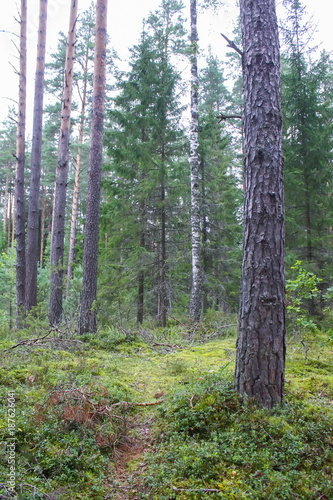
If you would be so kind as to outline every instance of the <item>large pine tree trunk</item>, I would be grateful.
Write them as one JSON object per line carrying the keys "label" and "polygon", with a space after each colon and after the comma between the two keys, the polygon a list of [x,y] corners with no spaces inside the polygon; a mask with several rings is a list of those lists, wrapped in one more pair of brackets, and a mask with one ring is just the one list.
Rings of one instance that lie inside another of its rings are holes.
{"label": "large pine tree trunk", "polygon": [[97,0],[96,13],[95,57],[94,66],[93,109],[92,113],[90,150],[88,176],[88,186],[83,267],[83,280],[81,296],[81,304],[79,326],[79,333],[96,332],[96,310],[95,303],[97,295],[97,279],[98,257],[100,199],[103,144],[104,101],[105,97],[106,71],[107,16],[107,0]]}
{"label": "large pine tree trunk", "polygon": [[81,166],[82,152],[82,148],[84,133],[87,87],[89,55],[89,43],[87,43],[87,48],[85,64],[84,79],[85,77],[81,106],[81,115],[79,137],[79,146],[76,159],[75,176],[72,203],[71,221],[70,234],[69,247],[66,288],[66,299],[69,295],[70,286],[73,276],[73,267],[75,255],[75,249],[76,231],[78,212],[79,193],[80,185]]}
{"label": "large pine tree trunk", "polygon": [[33,123],[33,134],[31,156],[30,191],[29,198],[28,223],[26,254],[26,275],[25,298],[25,307],[28,312],[32,307],[37,305],[37,270],[38,248],[39,210],[39,200],[41,161],[42,135],[43,111],[44,78],[45,66],[46,40],[47,10],[47,0],[40,0],[39,24],[38,35],[37,60],[35,82],[34,110]]}
{"label": "large pine tree trunk", "polygon": [[201,269],[200,248],[200,200],[199,177],[198,142],[198,87],[199,83],[197,69],[197,46],[198,42],[196,0],[191,0],[190,8],[191,28],[191,120],[190,143],[190,158],[191,180],[191,232],[192,254],[192,284],[189,313],[192,318],[196,321],[200,321],[201,315],[202,299],[201,295],[202,283]]}
{"label": "large pine tree trunk", "polygon": [[285,356],[285,275],[283,167],[279,45],[277,23],[274,0],[240,0],[243,47],[244,128],[245,203],[244,208],[244,242],[239,325],[235,378],[235,385],[240,394],[255,398],[264,406],[269,408],[282,401],[284,386]]}
{"label": "large pine tree trunk", "polygon": [[25,136],[26,114],[26,77],[27,55],[27,0],[21,0],[20,40],[20,60],[19,101],[17,133],[16,154],[17,163],[16,170],[15,195],[16,205],[16,300],[17,314],[16,323],[19,330],[22,326],[22,319],[24,314],[25,294],[25,208],[24,185],[25,155]]}
{"label": "large pine tree trunk", "polygon": [[69,29],[67,43],[64,84],[61,119],[60,132],[59,157],[57,170],[55,195],[54,218],[51,253],[51,279],[50,302],[49,320],[50,324],[57,324],[61,321],[62,309],[63,287],[63,267],[64,247],[66,198],[68,171],[70,128],[72,97],[74,59],[75,51],[77,11],[78,7],[78,0],[72,0],[71,4],[70,13]]}

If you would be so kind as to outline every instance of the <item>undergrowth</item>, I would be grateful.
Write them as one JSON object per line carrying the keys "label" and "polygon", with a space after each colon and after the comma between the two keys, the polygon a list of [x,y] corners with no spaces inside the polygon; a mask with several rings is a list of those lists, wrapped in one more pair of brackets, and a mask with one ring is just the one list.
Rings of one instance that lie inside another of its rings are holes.
{"label": "undergrowth", "polygon": [[142,482],[142,489],[147,492],[141,498],[158,499],[202,499],[206,498],[241,499],[333,499],[333,432],[332,411],[329,405],[315,405],[288,392],[283,405],[270,412],[258,407],[250,400],[242,404],[233,387],[232,380],[222,372],[215,374],[207,373],[188,386],[173,392],[160,410],[160,443],[157,453],[149,456],[147,469]]}
{"label": "undergrowth", "polygon": [[[8,436],[8,407],[6,400],[9,391],[15,391],[16,415],[16,498],[24,500],[56,498],[61,499],[103,500],[109,498],[125,498],[119,492],[128,491],[128,498],[139,499],[280,499],[333,500],[332,479],[333,428],[332,415],[333,387],[332,364],[332,340],[325,334],[310,338],[306,359],[303,346],[294,342],[293,336],[288,341],[285,401],[282,406],[271,411],[260,409],[251,401],[241,402],[233,390],[232,378],[235,354],[235,318],[218,319],[210,318],[199,326],[175,321],[165,329],[154,329],[148,325],[138,330],[109,327],[95,335],[76,336],[66,332],[49,332],[45,325],[31,324],[29,330],[18,332],[14,342],[7,331],[0,332],[2,355],[0,362],[0,428],[2,445],[0,449],[0,476],[7,478],[6,440]],[[149,454],[121,459],[131,473],[127,483],[117,481],[117,464],[122,452],[135,443],[141,431],[132,427],[134,421],[137,426],[142,416],[142,421],[156,422],[153,443]],[[11,498],[5,480],[0,479],[0,498]],[[135,406],[146,402],[153,406]]]}

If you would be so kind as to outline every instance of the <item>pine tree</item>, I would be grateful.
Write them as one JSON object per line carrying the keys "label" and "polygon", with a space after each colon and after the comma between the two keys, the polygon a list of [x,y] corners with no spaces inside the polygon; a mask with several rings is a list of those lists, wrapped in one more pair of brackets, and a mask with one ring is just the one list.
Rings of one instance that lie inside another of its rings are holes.
{"label": "pine tree", "polygon": [[19,87],[19,103],[18,116],[17,137],[16,158],[17,162],[16,173],[16,188],[15,192],[16,208],[16,257],[17,261],[16,268],[16,294],[17,316],[17,327],[22,328],[22,317],[24,313],[25,295],[25,205],[24,182],[25,158],[25,135],[26,113],[26,75],[27,53],[27,0],[21,0],[20,29],[20,67],[19,74],[20,78]]}
{"label": "pine tree", "polygon": [[69,241],[66,292],[66,299],[69,295],[70,285],[73,276],[73,272],[77,223],[78,215],[79,197],[81,177],[83,146],[87,112],[88,100],[92,86],[92,82],[90,82],[90,67],[93,56],[93,40],[95,21],[95,15],[92,5],[83,15],[78,26],[76,50],[76,61],[77,61],[75,78],[80,100],[79,106],[80,111],[79,128],[78,146],[75,163],[75,174],[72,200],[71,221]]}
{"label": "pine tree", "polygon": [[40,175],[41,169],[42,132],[43,112],[44,79],[45,65],[46,43],[47,5],[47,0],[40,0],[39,26],[38,35],[37,58],[35,85],[33,131],[30,176],[29,204],[27,237],[26,258],[26,276],[25,299],[25,307],[28,312],[32,307],[37,305],[37,270],[38,248],[39,208]]}
{"label": "pine tree", "polygon": [[50,307],[49,320],[51,324],[57,324],[61,321],[62,309],[63,283],[63,270],[64,248],[66,196],[68,172],[70,129],[70,124],[72,101],[73,85],[74,63],[78,0],[72,0],[70,11],[69,29],[67,43],[65,71],[60,130],[59,158],[57,169],[57,177],[55,191],[54,220],[52,235],[51,260],[51,278]]}
{"label": "pine tree", "polygon": [[282,401],[284,386],[285,356],[285,336],[284,215],[282,137],[281,101],[280,92],[280,65],[278,31],[274,0],[241,0],[240,5],[243,47],[244,127],[244,158],[245,180],[244,235],[240,312],[236,359],[235,386],[240,394],[255,398],[264,406],[270,408]]}
{"label": "pine tree", "polygon": [[96,311],[95,304],[97,293],[97,277],[100,199],[103,143],[104,102],[105,96],[106,74],[107,14],[107,0],[97,0],[96,13],[95,50],[94,75],[93,106],[93,112],[91,126],[91,137],[89,167],[88,176],[89,177],[88,188],[84,252],[83,271],[83,279],[81,297],[81,305],[79,327],[79,333],[92,332],[96,333]]}

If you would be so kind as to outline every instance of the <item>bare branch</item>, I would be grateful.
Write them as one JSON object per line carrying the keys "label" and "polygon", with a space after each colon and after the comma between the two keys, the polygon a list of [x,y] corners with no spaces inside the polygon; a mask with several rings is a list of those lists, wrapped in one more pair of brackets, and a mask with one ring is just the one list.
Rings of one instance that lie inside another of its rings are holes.
{"label": "bare branch", "polygon": [[10,34],[19,38],[21,37],[17,34],[13,32],[5,30],[0,30],[0,33],[5,33]]}
{"label": "bare branch", "polygon": [[10,65],[13,69],[15,73],[15,74],[19,76],[21,74],[19,72],[11,62],[9,62]]}
{"label": "bare branch", "polygon": [[219,123],[225,120],[230,119],[242,119],[242,116],[240,115],[229,115],[221,114],[216,117],[218,120],[219,118]]}
{"label": "bare branch", "polygon": [[[211,492],[220,492],[222,491],[218,489],[208,488],[196,488],[194,491]],[[179,488],[173,487],[171,488],[175,491],[193,491],[193,490],[194,489],[184,488]]]}
{"label": "bare branch", "polygon": [[238,48],[234,42],[228,39],[225,35],[221,33],[221,35],[227,42],[229,47],[233,49],[242,57],[243,57],[243,52]]}

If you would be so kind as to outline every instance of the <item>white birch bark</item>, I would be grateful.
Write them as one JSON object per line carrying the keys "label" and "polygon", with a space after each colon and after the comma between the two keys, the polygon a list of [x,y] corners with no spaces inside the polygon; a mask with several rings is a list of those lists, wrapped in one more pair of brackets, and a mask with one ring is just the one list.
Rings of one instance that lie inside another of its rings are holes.
{"label": "white birch bark", "polygon": [[190,10],[191,24],[191,119],[190,142],[190,153],[191,187],[191,232],[192,254],[192,286],[189,313],[192,318],[196,321],[200,321],[202,300],[201,294],[202,282],[200,251],[200,241],[201,237],[200,228],[200,201],[199,178],[198,141],[198,86],[199,84],[197,66],[197,48],[198,42],[197,23],[196,0],[191,0]]}

